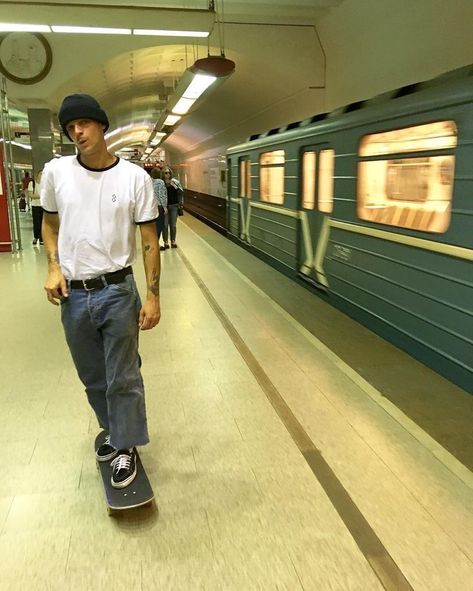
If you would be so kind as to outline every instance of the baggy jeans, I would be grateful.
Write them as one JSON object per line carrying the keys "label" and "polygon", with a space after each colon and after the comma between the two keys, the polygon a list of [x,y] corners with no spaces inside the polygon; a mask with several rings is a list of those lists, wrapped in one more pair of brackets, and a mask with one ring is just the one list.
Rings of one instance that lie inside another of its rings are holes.
{"label": "baggy jeans", "polygon": [[67,342],[79,377],[84,385],[89,402],[97,417],[100,426],[110,433],[110,442],[113,447],[121,449],[144,445],[149,442],[143,382],[139,366],[138,343],[138,321],[141,304],[133,275],[129,274],[122,283],[105,286],[103,289],[88,291],[80,289],[69,289],[69,298],[63,298],[61,305],[61,316]]}

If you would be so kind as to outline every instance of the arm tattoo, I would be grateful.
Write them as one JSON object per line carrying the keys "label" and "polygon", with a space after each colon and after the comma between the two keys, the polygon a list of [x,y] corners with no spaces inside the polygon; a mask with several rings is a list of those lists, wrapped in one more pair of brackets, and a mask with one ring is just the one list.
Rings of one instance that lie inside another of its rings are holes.
{"label": "arm tattoo", "polygon": [[152,246],[148,244],[144,245],[143,253],[145,257],[152,253],[154,250]]}
{"label": "arm tattoo", "polygon": [[159,297],[160,293],[159,286],[159,276],[160,275],[155,272],[154,271],[151,284],[149,286],[149,290],[154,296]]}
{"label": "arm tattoo", "polygon": [[47,256],[48,264],[59,264],[59,259],[57,251],[52,251],[54,252],[47,252]]}

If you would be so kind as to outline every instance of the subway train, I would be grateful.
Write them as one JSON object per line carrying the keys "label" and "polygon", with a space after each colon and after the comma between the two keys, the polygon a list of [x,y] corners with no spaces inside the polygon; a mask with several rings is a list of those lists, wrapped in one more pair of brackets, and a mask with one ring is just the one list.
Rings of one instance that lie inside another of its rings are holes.
{"label": "subway train", "polygon": [[226,198],[187,190],[186,208],[286,274],[303,281],[327,301],[473,394],[473,65],[421,82],[257,135],[227,150]]}

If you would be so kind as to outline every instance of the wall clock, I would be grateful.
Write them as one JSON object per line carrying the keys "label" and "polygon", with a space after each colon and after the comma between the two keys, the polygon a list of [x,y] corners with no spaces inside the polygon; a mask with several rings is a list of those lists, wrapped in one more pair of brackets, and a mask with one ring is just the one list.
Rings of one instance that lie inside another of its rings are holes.
{"label": "wall clock", "polygon": [[4,74],[7,78],[19,84],[34,84],[46,77],[50,70],[52,62],[52,53],[51,48],[44,36],[38,33],[18,32],[15,32],[0,36],[0,72]]}

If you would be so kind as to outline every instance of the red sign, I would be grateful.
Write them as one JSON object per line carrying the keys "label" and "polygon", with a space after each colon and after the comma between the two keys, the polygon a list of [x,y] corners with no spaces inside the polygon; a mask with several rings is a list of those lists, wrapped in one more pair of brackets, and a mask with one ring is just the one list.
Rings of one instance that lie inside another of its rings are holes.
{"label": "red sign", "polygon": [[12,247],[11,244],[1,244],[5,242],[11,242],[11,237],[8,212],[7,195],[7,185],[5,177],[3,162],[3,145],[0,145],[0,252],[11,251]]}

